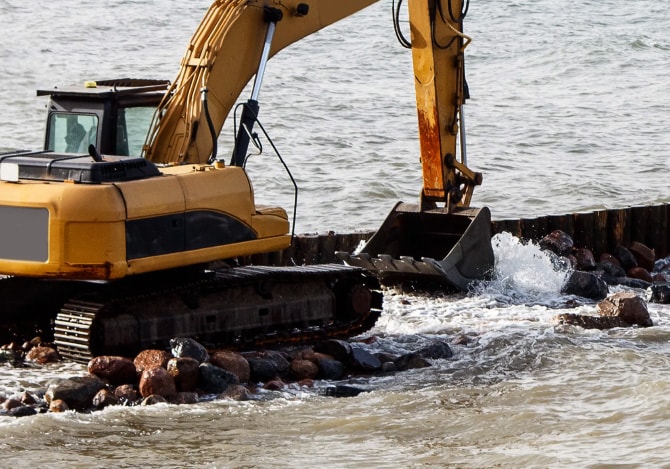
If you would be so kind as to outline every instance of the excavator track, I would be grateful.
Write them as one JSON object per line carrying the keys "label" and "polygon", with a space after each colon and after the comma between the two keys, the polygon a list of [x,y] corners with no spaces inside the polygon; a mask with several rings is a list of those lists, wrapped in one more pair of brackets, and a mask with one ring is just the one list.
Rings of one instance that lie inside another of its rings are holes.
{"label": "excavator track", "polygon": [[160,281],[126,283],[69,300],[62,307],[55,320],[54,341],[62,357],[83,363],[98,355],[113,354],[132,356],[144,348],[167,348],[170,339],[176,337],[192,337],[210,349],[219,348],[247,349],[254,347],[315,342],[320,339],[351,337],[372,328],[381,313],[382,297],[377,279],[363,269],[336,264],[292,267],[249,266],[198,272],[186,283],[165,277]]}

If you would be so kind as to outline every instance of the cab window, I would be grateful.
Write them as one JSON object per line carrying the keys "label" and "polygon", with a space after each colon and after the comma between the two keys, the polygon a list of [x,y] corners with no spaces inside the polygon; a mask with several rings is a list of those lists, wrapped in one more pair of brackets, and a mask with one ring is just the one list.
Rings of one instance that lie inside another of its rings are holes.
{"label": "cab window", "polygon": [[47,149],[59,153],[88,153],[88,146],[91,144],[96,145],[97,138],[98,118],[95,114],[52,113],[49,119],[47,133],[48,136]]}
{"label": "cab window", "polygon": [[141,156],[143,147],[155,112],[155,107],[130,107],[119,110],[119,117],[117,121],[117,138],[116,147],[118,155],[133,156],[137,157]]}

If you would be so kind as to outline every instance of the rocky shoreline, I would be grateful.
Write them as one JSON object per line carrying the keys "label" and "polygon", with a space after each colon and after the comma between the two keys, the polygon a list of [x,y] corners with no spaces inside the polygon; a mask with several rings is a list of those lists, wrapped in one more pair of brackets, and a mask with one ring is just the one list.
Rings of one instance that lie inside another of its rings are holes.
{"label": "rocky shoreline", "polygon": [[[454,353],[447,342],[438,340],[416,352],[400,355],[370,352],[364,342],[350,342],[332,339],[322,341],[314,346],[247,352],[223,350],[209,351],[195,340],[188,338],[171,339],[170,350],[144,350],[133,359],[117,356],[101,356],[91,359],[87,367],[88,374],[79,377],[54,379],[48,382],[43,390],[35,393],[23,392],[19,397],[1,398],[0,413],[16,417],[48,412],[63,412],[69,410],[88,412],[100,410],[111,405],[149,405],[166,402],[172,404],[189,404],[216,399],[252,400],[259,389],[279,391],[291,384],[312,389],[315,379],[341,383],[323,388],[322,394],[333,397],[351,397],[365,391],[361,388],[343,383],[352,377],[385,374],[431,366],[431,360],[451,358]],[[57,351],[48,345],[37,345],[26,353],[24,359],[30,363],[43,364],[59,359]]]}

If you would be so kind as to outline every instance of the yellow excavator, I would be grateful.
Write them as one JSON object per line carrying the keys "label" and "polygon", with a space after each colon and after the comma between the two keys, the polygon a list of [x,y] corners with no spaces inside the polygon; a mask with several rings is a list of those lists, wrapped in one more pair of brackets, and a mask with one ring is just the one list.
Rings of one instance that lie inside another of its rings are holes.
{"label": "yellow excavator", "polygon": [[[0,290],[2,322],[13,325],[28,322],[51,329],[61,355],[81,362],[100,354],[130,355],[143,348],[164,347],[172,336],[196,337],[208,346],[244,346],[351,336],[371,328],[381,312],[380,283],[402,281],[435,282],[464,290],[472,280],[485,278],[493,265],[489,210],[469,208],[473,188],[482,178],[466,166],[462,108],[467,96],[463,52],[469,40],[461,29],[467,8],[460,0],[408,0],[411,41],[401,35],[398,17],[401,2],[394,6],[396,29],[403,43],[412,50],[416,88],[423,184],[418,205],[399,203],[360,254],[341,253],[342,264],[284,267],[235,265],[235,258],[286,249],[292,241],[287,213],[283,208],[257,205],[245,167],[249,145],[258,138],[254,130],[259,111],[258,98],[268,60],[283,48],[375,2],[370,0],[217,0],[212,4],[190,42],[175,81],[124,79],[90,81],[79,87],[38,90],[38,96],[49,96],[44,150],[0,153]],[[216,141],[230,112],[253,76],[251,96],[243,105],[232,156],[219,154]]]}

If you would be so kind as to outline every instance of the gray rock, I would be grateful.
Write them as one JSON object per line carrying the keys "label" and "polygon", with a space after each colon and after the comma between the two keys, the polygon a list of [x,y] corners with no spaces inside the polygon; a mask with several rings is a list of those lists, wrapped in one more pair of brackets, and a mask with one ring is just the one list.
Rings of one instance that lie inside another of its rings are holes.
{"label": "gray rock", "polygon": [[209,355],[205,347],[193,339],[189,338],[174,338],[170,340],[171,353],[175,357],[189,357],[195,359],[200,363],[204,363],[209,361]]}
{"label": "gray rock", "polygon": [[239,384],[237,376],[232,373],[215,366],[209,363],[202,363],[199,367],[200,372],[199,381],[199,386],[206,394],[218,394],[223,393],[228,386],[232,384]]}
{"label": "gray rock", "polygon": [[574,271],[563,288],[563,293],[571,294],[595,300],[602,300],[608,295],[608,288],[606,282],[592,272]]}
{"label": "gray rock", "polygon": [[105,387],[105,383],[97,377],[92,375],[87,376],[58,379],[53,380],[49,382],[45,396],[46,403],[56,400],[61,400],[65,402],[70,409],[83,410],[91,407],[93,399],[97,392]]}

